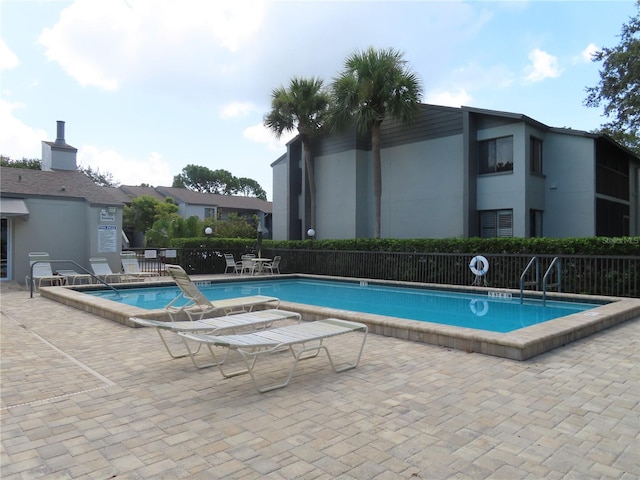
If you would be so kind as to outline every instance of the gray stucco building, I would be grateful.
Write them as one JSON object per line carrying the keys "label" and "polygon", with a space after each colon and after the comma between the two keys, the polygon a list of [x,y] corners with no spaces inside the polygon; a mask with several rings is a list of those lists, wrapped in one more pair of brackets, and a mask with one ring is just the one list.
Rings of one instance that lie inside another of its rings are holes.
{"label": "gray stucco building", "polygon": [[[510,237],[572,237],[640,235],[640,158],[605,136],[564,128],[549,127],[524,115],[466,107],[456,108],[421,104],[420,113],[412,125],[404,125],[392,120],[383,121],[381,134],[382,180],[381,238]],[[373,191],[371,149],[368,138],[359,136],[353,131],[321,137],[314,146],[314,166],[316,182],[316,239],[372,238],[374,230]],[[273,239],[304,239],[310,224],[308,189],[301,141],[296,137],[287,146],[287,152],[272,164],[274,184],[273,205]]]}

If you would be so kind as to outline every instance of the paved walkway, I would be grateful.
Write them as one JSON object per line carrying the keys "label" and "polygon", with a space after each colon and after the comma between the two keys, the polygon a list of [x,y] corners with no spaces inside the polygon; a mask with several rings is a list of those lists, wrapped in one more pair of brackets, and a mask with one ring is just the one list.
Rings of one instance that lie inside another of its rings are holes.
{"label": "paved walkway", "polygon": [[[302,362],[289,387],[260,395],[246,376],[223,380],[216,369],[195,370],[187,359],[170,360],[153,329],[131,329],[105,319],[3,286],[1,301],[1,479],[183,479],[451,479],[636,479],[640,477],[640,318],[522,363],[373,335],[369,336],[359,368],[335,375],[324,357]],[[283,358],[277,355],[265,363],[267,376],[277,372]],[[341,337],[344,346],[357,340]]]}

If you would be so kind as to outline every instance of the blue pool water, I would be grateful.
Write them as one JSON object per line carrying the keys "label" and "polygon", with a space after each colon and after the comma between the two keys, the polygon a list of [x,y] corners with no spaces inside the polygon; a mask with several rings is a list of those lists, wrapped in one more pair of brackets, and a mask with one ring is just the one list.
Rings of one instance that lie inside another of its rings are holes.
{"label": "blue pool water", "polygon": [[[551,301],[547,300],[545,307],[539,300],[526,300],[522,305],[519,298],[501,298],[487,295],[377,285],[363,283],[301,279],[276,280],[199,284],[200,289],[206,297],[213,301],[221,299],[260,294],[277,297],[283,301],[382,315],[504,333],[593,308],[600,304]],[[84,292],[114,301],[146,309],[160,309],[181,293],[177,287],[143,287],[145,288],[122,289],[120,299],[112,291]]]}

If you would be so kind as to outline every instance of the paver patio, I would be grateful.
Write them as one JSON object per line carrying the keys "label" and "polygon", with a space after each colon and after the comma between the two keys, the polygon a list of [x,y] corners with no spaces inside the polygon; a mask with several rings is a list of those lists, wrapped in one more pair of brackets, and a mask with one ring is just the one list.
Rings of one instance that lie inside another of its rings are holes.
{"label": "paver patio", "polygon": [[[1,300],[1,460],[0,475],[3,480],[40,478],[199,479],[233,478],[250,479],[377,479],[640,479],[640,318],[524,362],[519,362],[369,334],[359,368],[339,374],[333,373],[325,357],[301,362],[289,387],[259,395],[247,377],[222,379],[217,369],[196,370],[188,359],[170,360],[154,329],[133,329],[104,319],[4,285]],[[265,363],[268,375],[278,373],[283,360],[275,355]],[[345,347],[359,339],[339,338]]]}

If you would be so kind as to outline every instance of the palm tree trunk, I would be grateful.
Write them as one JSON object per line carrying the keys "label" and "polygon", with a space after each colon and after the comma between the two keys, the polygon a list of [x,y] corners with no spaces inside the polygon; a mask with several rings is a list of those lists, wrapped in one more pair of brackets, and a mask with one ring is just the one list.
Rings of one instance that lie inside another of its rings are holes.
{"label": "palm tree trunk", "polygon": [[380,121],[373,124],[371,136],[372,142],[373,172],[374,192],[375,220],[375,229],[374,238],[380,238],[381,230],[381,196],[382,190],[381,167],[380,138]]}
{"label": "palm tree trunk", "polygon": [[309,228],[316,229],[316,196],[315,179],[313,165],[313,160],[310,143],[307,141],[303,141],[303,146],[305,158],[305,164],[309,188],[310,219]]}

